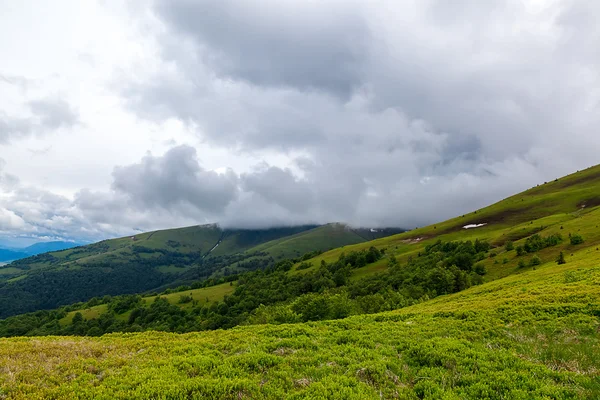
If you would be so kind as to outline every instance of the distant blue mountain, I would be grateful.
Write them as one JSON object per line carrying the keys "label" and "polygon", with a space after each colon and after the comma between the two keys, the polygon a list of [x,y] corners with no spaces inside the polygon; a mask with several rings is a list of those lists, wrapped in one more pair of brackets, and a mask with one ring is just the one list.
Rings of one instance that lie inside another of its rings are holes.
{"label": "distant blue mountain", "polygon": [[0,262],[12,261],[23,258],[28,257],[30,254],[19,251],[12,250],[6,249],[0,249]]}
{"label": "distant blue mountain", "polygon": [[51,242],[39,242],[25,248],[19,249],[6,249],[0,248],[0,262],[12,261],[43,253],[62,250],[82,245],[82,243],[59,241],[53,241]]}

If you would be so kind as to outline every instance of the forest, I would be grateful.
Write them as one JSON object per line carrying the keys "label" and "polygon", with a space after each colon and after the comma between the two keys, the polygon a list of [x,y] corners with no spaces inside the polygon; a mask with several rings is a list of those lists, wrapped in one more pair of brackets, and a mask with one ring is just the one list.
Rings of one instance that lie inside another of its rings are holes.
{"label": "forest", "polygon": [[[39,335],[86,335],[95,336],[112,332],[129,332],[154,330],[180,333],[225,328],[251,323],[285,323],[344,318],[351,315],[388,311],[417,303],[444,294],[453,293],[481,283],[486,271],[478,262],[488,257],[491,246],[485,241],[476,241],[435,242],[402,266],[393,255],[387,257],[388,267],[384,272],[360,279],[352,279],[353,270],[369,265],[385,257],[386,250],[371,247],[367,250],[342,253],[333,264],[322,261],[317,268],[304,270],[301,263],[297,273],[290,273],[295,262],[306,261],[320,252],[309,253],[298,259],[281,261],[270,267],[254,271],[177,288],[181,293],[179,304],[192,303],[185,310],[178,304],[171,304],[157,293],[154,301],[148,306],[142,303],[141,295],[103,296],[86,302],[49,311],[41,311],[0,320],[0,336]],[[201,304],[185,295],[192,288],[229,282],[236,289],[221,301]],[[97,318],[85,320],[80,313],[75,313],[71,320],[61,324],[68,312],[95,306],[106,303],[107,311]]]}

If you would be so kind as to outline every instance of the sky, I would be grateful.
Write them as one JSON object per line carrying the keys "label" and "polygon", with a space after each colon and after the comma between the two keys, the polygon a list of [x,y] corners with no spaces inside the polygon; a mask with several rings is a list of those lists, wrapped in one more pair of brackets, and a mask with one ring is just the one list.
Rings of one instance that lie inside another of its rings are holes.
{"label": "sky", "polygon": [[241,229],[344,221],[352,226],[413,228],[466,213],[543,182],[600,163],[600,2],[579,0],[494,1],[396,0],[198,0],[0,1],[0,241],[19,243],[58,239],[92,241],[156,229],[210,223]]}

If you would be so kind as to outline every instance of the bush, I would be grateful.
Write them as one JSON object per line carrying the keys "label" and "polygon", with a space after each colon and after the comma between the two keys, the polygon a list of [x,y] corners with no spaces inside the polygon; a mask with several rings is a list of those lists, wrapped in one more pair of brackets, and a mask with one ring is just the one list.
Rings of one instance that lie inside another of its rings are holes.
{"label": "bush", "polygon": [[476,264],[474,270],[475,273],[479,275],[484,275],[488,272],[487,271],[484,265],[480,264]]}
{"label": "bush", "polygon": [[538,234],[536,234],[526,239],[524,247],[525,252],[530,253],[534,253],[547,247],[555,246],[561,243],[564,240],[560,234],[554,234],[547,237],[542,237]]}
{"label": "bush", "polygon": [[540,256],[534,255],[530,261],[530,266],[536,266],[541,264],[542,262],[542,260],[538,257]]}
{"label": "bush", "polygon": [[302,262],[302,263],[298,265],[297,270],[302,270],[307,269],[312,267],[312,263],[308,262]]}
{"label": "bush", "polygon": [[518,264],[518,267],[521,268],[525,268],[526,266],[525,262],[522,260],[520,260]]}
{"label": "bush", "polygon": [[523,246],[517,246],[516,248],[517,256],[523,256],[525,254],[525,250],[524,250]]}
{"label": "bush", "polygon": [[511,241],[507,241],[505,244],[505,250],[508,251],[512,251],[514,248],[514,243]]}
{"label": "bush", "polygon": [[566,261],[563,253],[562,250],[556,260],[557,264],[561,265],[566,263]]}
{"label": "bush", "polygon": [[584,241],[583,237],[579,234],[570,234],[570,241],[571,245],[578,245],[584,243]]}
{"label": "bush", "polygon": [[181,295],[178,301],[179,304],[184,304],[192,302],[193,299],[192,296],[188,295]]}

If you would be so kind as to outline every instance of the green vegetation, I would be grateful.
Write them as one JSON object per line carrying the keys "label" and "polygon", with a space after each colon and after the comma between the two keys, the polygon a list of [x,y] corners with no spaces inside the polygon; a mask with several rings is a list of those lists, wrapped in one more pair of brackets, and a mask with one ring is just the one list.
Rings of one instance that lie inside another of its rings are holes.
{"label": "green vegetation", "polygon": [[559,255],[556,260],[557,264],[561,265],[566,263],[565,256],[564,258],[564,253],[561,251]]}
{"label": "green vegetation", "polygon": [[[163,290],[209,279],[223,277],[274,265],[278,260],[298,257],[307,252],[328,250],[334,247],[363,242],[367,240],[358,234],[363,230],[354,230],[340,224],[331,224],[318,227],[311,226],[257,230],[224,230],[215,225],[198,226],[145,233],[129,237],[110,240],[57,252],[47,253],[13,262],[9,267],[0,268],[0,318],[35,310],[50,309],[99,296],[128,294]],[[383,230],[380,235],[394,233],[398,230]]]}
{"label": "green vegetation", "polygon": [[571,245],[578,245],[584,243],[583,237],[581,235],[577,234],[573,234],[571,235],[570,236],[570,241]]}
{"label": "green vegetation", "polygon": [[[443,294],[452,293],[481,283],[485,268],[474,263],[485,258],[491,246],[486,242],[477,240],[473,242],[440,242],[426,246],[423,253],[405,265],[395,264],[378,274],[350,280],[353,271],[382,260],[383,252],[374,247],[358,252],[342,253],[335,263],[329,264],[323,261],[320,268],[304,274],[288,274],[293,265],[291,261],[280,262],[275,267],[242,275],[233,287],[233,282],[194,291],[184,287],[178,292],[144,299],[136,295],[96,298],[87,303],[51,311],[44,311],[12,317],[0,322],[0,336],[31,335],[97,335],[118,331],[127,332],[147,330],[182,332],[228,328],[245,323],[261,322],[280,323],[341,318],[356,314],[373,313],[395,309]],[[208,299],[208,292],[219,293],[212,300]]]}
{"label": "green vegetation", "polygon": [[444,398],[501,399],[596,399],[600,393],[598,373],[600,314],[600,254],[589,249],[575,253],[572,262],[564,266],[548,263],[539,268],[392,312],[351,317],[341,320],[297,324],[244,326],[229,330],[178,335],[167,333],[112,334],[97,338],[58,337],[5,339],[0,342],[0,391],[8,399],[165,398],[176,399],[199,398],[217,399],[258,398],[320,398],[343,399],[383,398],[432,399]]}
{"label": "green vegetation", "polygon": [[[70,334],[91,336],[16,337],[0,340],[0,398],[14,399],[77,398],[256,399],[303,398],[355,399],[375,398],[442,399],[600,399],[600,229],[599,166],[537,187],[470,214],[405,233],[325,251],[275,261],[267,268],[230,275],[216,286],[169,290],[157,297],[124,296],[58,309],[19,316],[0,322],[0,331],[21,325],[21,335]],[[145,332],[100,334],[113,330],[132,331],[147,329],[180,332],[209,329],[193,333]],[[195,291],[224,291],[204,300]],[[472,224],[485,224],[471,230],[462,227]]]}

